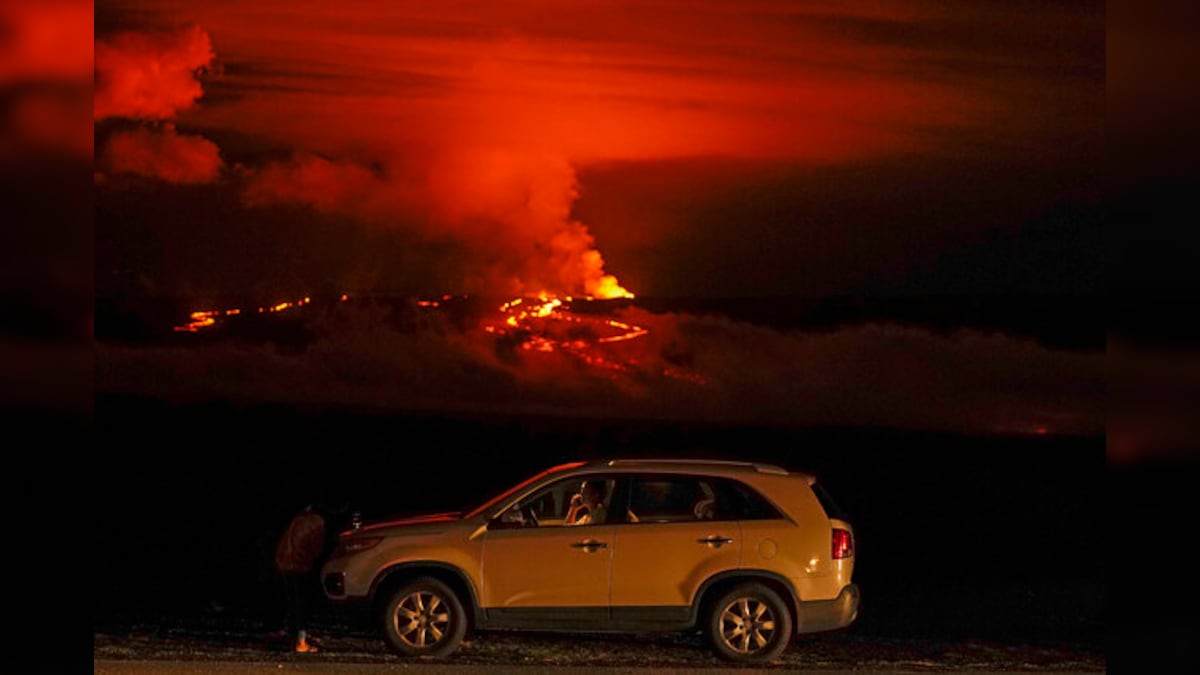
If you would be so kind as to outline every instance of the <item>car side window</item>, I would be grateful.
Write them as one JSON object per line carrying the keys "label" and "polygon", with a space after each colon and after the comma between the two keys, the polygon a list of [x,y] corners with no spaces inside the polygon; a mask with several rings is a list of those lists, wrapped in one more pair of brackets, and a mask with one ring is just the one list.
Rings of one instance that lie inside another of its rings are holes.
{"label": "car side window", "polygon": [[784,518],[778,509],[754,489],[738,481],[730,479],[723,479],[718,482],[716,488],[718,495],[718,518],[724,520],[766,520]]}
{"label": "car side window", "polygon": [[557,481],[522,500],[500,516],[501,521],[511,524],[518,523],[526,527],[550,527],[599,525],[612,522],[607,515],[611,507],[617,482],[614,478],[602,476],[586,476],[569,478]]}
{"label": "car side window", "polygon": [[683,476],[649,476],[634,478],[631,482],[630,502],[623,522],[636,523],[656,523],[689,522],[723,519],[719,480],[707,477]]}

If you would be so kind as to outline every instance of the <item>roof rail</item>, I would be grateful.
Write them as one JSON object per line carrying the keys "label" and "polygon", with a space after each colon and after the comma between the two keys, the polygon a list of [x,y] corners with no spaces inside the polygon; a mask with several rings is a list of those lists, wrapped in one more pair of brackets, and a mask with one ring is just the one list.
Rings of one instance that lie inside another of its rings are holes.
{"label": "roof rail", "polygon": [[751,468],[760,473],[783,475],[788,475],[788,471],[776,465],[739,461],[696,459],[651,459],[615,459],[608,462],[608,466],[634,466],[650,464],[665,464],[722,466]]}

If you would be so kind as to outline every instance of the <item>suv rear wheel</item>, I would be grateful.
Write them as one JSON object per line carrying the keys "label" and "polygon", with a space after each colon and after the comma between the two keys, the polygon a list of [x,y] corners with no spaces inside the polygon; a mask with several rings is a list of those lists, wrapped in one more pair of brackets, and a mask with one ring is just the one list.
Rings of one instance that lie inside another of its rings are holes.
{"label": "suv rear wheel", "polygon": [[771,661],[782,653],[790,641],[792,630],[792,620],[789,610],[777,593],[767,586],[756,582],[749,582],[737,586],[722,594],[711,605],[707,625],[707,633],[716,653],[725,659],[746,663],[759,663]]}
{"label": "suv rear wheel", "polygon": [[404,583],[394,591],[385,607],[382,618],[382,627],[386,640],[395,651],[406,656],[444,656],[450,654],[458,647],[466,632],[467,618],[461,602],[454,591],[436,578],[422,577]]}

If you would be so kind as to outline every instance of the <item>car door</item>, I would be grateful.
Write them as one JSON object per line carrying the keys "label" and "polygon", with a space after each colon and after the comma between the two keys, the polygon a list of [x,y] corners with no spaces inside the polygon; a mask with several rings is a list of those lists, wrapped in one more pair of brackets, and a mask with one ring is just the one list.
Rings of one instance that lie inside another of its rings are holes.
{"label": "car door", "polygon": [[579,493],[584,479],[604,485],[606,504],[615,492],[616,479],[594,476],[564,479],[536,492],[492,520],[484,537],[481,569],[482,603],[489,625],[501,627],[600,627],[607,624],[614,526],[606,522],[572,525],[565,522],[572,496]]}
{"label": "car door", "polygon": [[702,476],[673,475],[636,475],[629,479],[629,502],[623,513],[612,512],[612,519],[621,518],[615,526],[615,549],[613,553],[611,600],[614,620],[621,622],[630,619],[665,625],[686,619],[693,595],[704,580],[719,572],[737,568],[740,561],[742,538],[738,522],[717,517],[721,510],[714,507],[716,480]]}

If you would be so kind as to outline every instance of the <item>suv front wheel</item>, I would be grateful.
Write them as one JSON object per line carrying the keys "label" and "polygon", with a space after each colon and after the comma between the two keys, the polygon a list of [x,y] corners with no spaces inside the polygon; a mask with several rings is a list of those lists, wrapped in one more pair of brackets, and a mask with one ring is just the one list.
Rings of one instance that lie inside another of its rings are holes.
{"label": "suv front wheel", "polygon": [[425,577],[406,582],[395,590],[386,605],[382,616],[383,632],[390,646],[402,656],[444,656],[450,654],[458,647],[466,632],[467,618],[461,602],[454,591],[438,579]]}
{"label": "suv front wheel", "polygon": [[792,620],[789,610],[777,593],[767,586],[756,582],[749,582],[737,586],[724,593],[711,604],[707,625],[708,636],[717,654],[728,660],[746,663],[759,663],[768,662],[778,657],[785,649],[790,641],[792,630]]}

